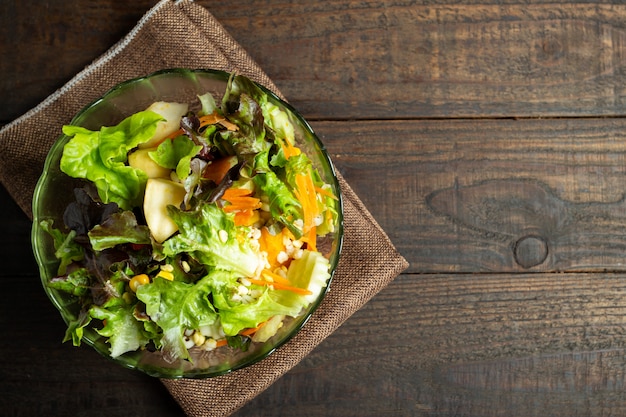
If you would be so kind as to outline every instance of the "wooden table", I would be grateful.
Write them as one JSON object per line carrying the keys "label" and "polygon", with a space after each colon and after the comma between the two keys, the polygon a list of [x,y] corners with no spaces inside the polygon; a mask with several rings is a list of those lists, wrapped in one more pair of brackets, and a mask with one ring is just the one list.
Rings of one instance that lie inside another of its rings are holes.
{"label": "wooden table", "polygon": [[[206,1],[197,1],[208,8],[272,78],[292,103],[311,121],[338,168],[410,263],[410,267],[290,372],[235,415],[239,416],[601,416],[626,414],[626,200],[626,6],[619,1],[606,2],[494,0],[377,1]],[[183,414],[158,380],[112,365],[90,349],[61,344],[65,326],[42,290],[30,248],[30,222],[1,188],[0,349],[0,414],[11,416],[174,416]],[[0,122],[7,123],[52,93],[129,31],[155,1],[9,0],[0,8]]]}

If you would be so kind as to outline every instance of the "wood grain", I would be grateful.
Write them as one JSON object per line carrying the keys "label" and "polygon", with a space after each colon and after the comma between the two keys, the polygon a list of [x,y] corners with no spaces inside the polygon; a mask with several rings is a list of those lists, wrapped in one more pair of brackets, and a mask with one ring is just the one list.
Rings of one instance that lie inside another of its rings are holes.
{"label": "wood grain", "polygon": [[470,274],[402,275],[380,293],[291,372],[246,406],[237,416],[279,416],[283,415],[318,416],[334,413],[344,416],[548,416],[623,415],[626,411],[624,389],[626,377],[623,317],[626,312],[626,282],[622,274],[545,274]]}
{"label": "wood grain", "polygon": [[[626,173],[626,5],[621,1],[450,0],[369,2],[341,0],[331,2],[248,0],[231,2],[200,0],[262,67],[294,105],[311,121],[340,171],[412,266],[369,302],[295,368],[241,410],[235,416],[591,416],[626,415],[626,353],[624,319],[626,312],[626,206],[624,181]],[[30,247],[30,223],[0,187],[0,279],[5,290],[0,291],[0,344],[1,414],[20,416],[64,415],[107,416],[182,416],[182,412],[157,379],[115,367],[89,349],[59,343],[66,328],[41,289]],[[0,123],[6,123],[33,107],[123,37],[157,0],[49,1],[7,0],[0,9]]]}
{"label": "wood grain", "polygon": [[409,259],[411,272],[499,272],[597,270],[624,270],[625,235],[626,124],[623,119],[581,119],[529,120],[386,121],[350,122],[317,122],[312,125],[326,145],[337,167],[381,224],[397,247]]}
{"label": "wood grain", "polygon": [[[566,4],[520,1],[502,2],[426,2],[422,4],[410,1],[374,3],[351,1],[332,2],[323,6],[308,2],[288,2],[253,13],[254,2],[248,1],[227,9],[221,9],[215,1],[206,3],[240,42],[246,46],[295,105],[311,118],[358,118],[547,116],[552,115],[623,115],[625,48],[625,5],[588,3]],[[253,20],[250,15],[263,16]]]}
{"label": "wood grain", "polygon": [[37,0],[4,0],[0,9],[0,75],[0,94],[3,98],[3,104],[0,111],[0,122],[5,123],[14,119],[33,107],[68,81],[77,73],[103,53],[133,28],[144,13],[157,2],[150,0],[127,2],[116,0],[106,0],[88,3],[79,0],[51,1],[42,2]]}
{"label": "wood grain", "polygon": [[[417,4],[411,1],[366,3],[350,0],[316,3],[301,1],[270,3],[248,0],[232,4],[219,1],[198,1],[211,11],[234,37],[259,63],[293,104],[310,119],[375,119],[464,117],[611,116],[624,114],[626,53],[626,5],[585,3],[569,4],[518,1],[451,4],[444,2]],[[0,121],[9,121],[39,102],[124,36],[155,1],[143,0],[130,3],[110,0],[87,6],[80,0],[40,3],[34,0],[12,1],[0,11],[0,38],[9,41],[0,51],[0,93],[7,100],[0,113]]]}

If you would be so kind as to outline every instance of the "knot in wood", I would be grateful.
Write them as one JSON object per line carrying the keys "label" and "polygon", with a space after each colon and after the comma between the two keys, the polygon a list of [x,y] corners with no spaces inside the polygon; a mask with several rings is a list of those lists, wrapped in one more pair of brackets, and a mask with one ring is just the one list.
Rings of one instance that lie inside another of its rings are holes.
{"label": "knot in wood", "polygon": [[548,245],[546,240],[540,236],[534,235],[527,235],[517,240],[514,245],[513,249],[515,261],[524,268],[530,268],[539,265],[545,261],[548,255]]}

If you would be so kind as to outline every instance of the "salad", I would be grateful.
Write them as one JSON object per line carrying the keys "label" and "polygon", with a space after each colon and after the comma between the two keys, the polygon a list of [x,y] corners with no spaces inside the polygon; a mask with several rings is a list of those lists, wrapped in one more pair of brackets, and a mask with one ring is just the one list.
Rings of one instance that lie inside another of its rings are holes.
{"label": "salad", "polygon": [[131,115],[114,126],[106,126],[95,131],[72,125],[62,127],[67,137],[59,167],[68,176],[84,180],[84,186],[74,189],[74,200],[65,208],[62,226],[44,218],[39,225],[52,237],[59,265],[56,275],[47,285],[77,297],[81,312],[69,324],[64,340],[79,346],[87,325],[109,340],[111,358],[139,350],[161,351],[166,361],[190,360],[190,349],[213,350],[225,346],[246,351],[251,343],[263,343],[273,337],[287,319],[298,317],[324,290],[330,277],[330,264],[320,239],[336,231],[339,220],[339,201],[330,184],[326,184],[310,159],[296,143],[293,124],[288,113],[268,100],[266,93],[246,77],[232,74],[220,103],[209,93],[199,96],[197,103],[155,102],[145,110]]}

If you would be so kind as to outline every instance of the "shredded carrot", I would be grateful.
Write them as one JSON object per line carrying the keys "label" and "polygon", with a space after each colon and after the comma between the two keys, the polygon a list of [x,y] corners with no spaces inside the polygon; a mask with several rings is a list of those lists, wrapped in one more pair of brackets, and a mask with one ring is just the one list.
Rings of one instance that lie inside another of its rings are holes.
{"label": "shredded carrot", "polygon": [[254,197],[248,196],[238,196],[226,195],[221,198],[233,204],[247,206],[247,205],[254,206],[259,202],[260,202],[260,199]]}
{"label": "shredded carrot", "polygon": [[329,198],[336,200],[338,199],[333,193],[325,189],[316,186],[315,189],[317,193]]}
{"label": "shredded carrot", "polygon": [[257,210],[243,210],[235,212],[234,220],[235,226],[250,226],[259,221],[260,217]]}
{"label": "shredded carrot", "polygon": [[239,331],[239,335],[248,336],[252,335],[258,331],[266,322],[262,322],[257,326],[258,327],[245,329],[240,332]]}
{"label": "shredded carrot", "polygon": [[225,339],[220,339],[216,341],[216,347],[221,347],[227,345],[227,340]]}
{"label": "shredded carrot", "polygon": [[[226,128],[227,130],[234,131],[238,130],[238,126],[232,123],[216,112],[210,114],[199,117],[200,123],[200,127],[216,124],[220,124]],[[186,133],[182,128],[181,128],[168,135],[162,140],[154,145],[158,145],[168,139],[173,139]]]}
{"label": "shredded carrot", "polygon": [[228,202],[230,204],[223,207],[224,213],[235,213],[234,221],[236,226],[249,226],[257,222],[260,217],[258,211],[261,208],[262,204],[259,198],[253,197],[251,196],[252,190],[245,189],[229,188],[223,194],[222,199]]}
{"label": "shredded carrot", "polygon": [[222,199],[230,203],[230,205],[224,207],[224,212],[230,212],[250,210],[255,210],[260,208],[262,204],[259,198],[251,197],[252,191],[245,189],[236,189],[230,188],[225,191]]}
{"label": "shredded carrot", "polygon": [[296,240],[296,239],[292,232],[286,227],[285,226],[282,230],[282,234],[289,239],[293,241]]}
{"label": "shredded carrot", "polygon": [[283,242],[283,234],[272,235],[267,227],[261,227],[261,236],[259,239],[260,249],[268,254],[268,261],[271,267],[275,267],[279,265],[277,258],[279,253],[285,249]]}
{"label": "shredded carrot", "polygon": [[267,269],[266,269],[262,271],[262,275],[269,277],[274,282],[281,284],[287,285],[291,285],[291,282],[286,278]]}
{"label": "shredded carrot", "polygon": [[300,154],[301,150],[297,147],[291,145],[286,142],[282,144],[282,148],[285,158],[288,159],[292,156],[296,156]]}
{"label": "shredded carrot", "polygon": [[235,197],[247,196],[251,194],[252,192],[251,190],[243,188],[228,188],[224,193],[224,197],[221,198],[229,199]]}
{"label": "shredded carrot", "polygon": [[302,206],[303,212],[303,218],[304,224],[303,231],[306,235],[311,229],[315,227],[315,218],[319,213],[316,190],[310,173],[304,174],[297,174],[295,179],[296,183],[296,195]]}
{"label": "shredded carrot", "polygon": [[245,200],[228,200],[231,204],[222,208],[226,212],[230,212],[250,210],[254,210],[260,208],[261,204],[259,200],[255,198],[250,197],[249,199]]}
{"label": "shredded carrot", "polygon": [[265,280],[259,279],[247,278],[253,284],[258,285],[273,286],[277,290],[286,290],[294,292],[303,295],[309,295],[313,293],[307,289],[296,287],[289,285],[282,284],[277,282],[269,282]]}
{"label": "shredded carrot", "polygon": [[199,117],[200,125],[201,126],[210,125],[218,123],[219,121],[223,119],[224,118],[217,113],[218,112],[213,112],[213,113],[205,115]]}
{"label": "shredded carrot", "polygon": [[316,244],[317,239],[316,232],[316,228],[314,225],[313,227],[309,229],[309,231],[300,239],[303,241],[308,244],[307,245],[308,249],[312,251],[317,251]]}

